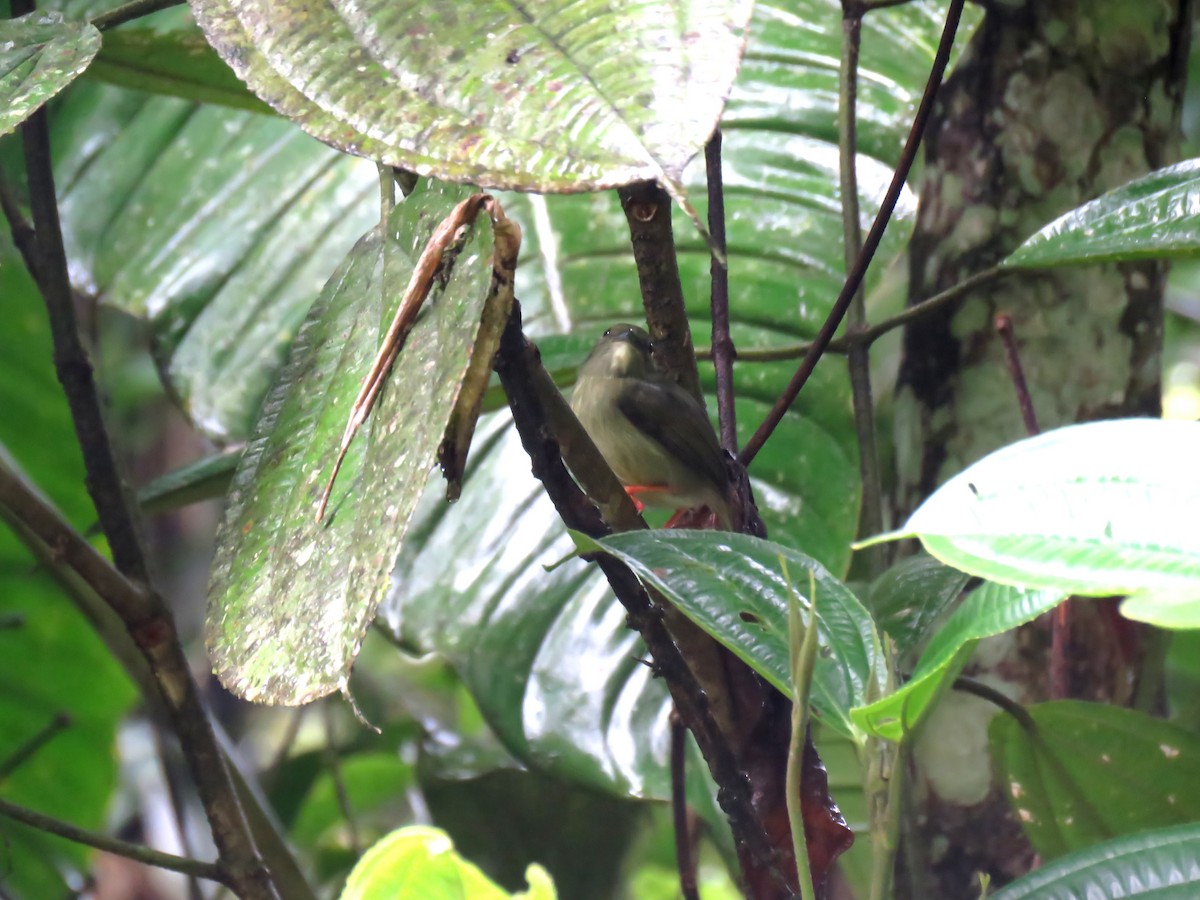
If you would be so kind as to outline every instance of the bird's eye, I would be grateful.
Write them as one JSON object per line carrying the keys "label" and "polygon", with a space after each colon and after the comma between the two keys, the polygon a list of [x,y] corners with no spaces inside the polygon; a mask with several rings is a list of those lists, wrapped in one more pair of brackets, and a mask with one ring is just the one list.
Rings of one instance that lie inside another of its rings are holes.
{"label": "bird's eye", "polygon": [[603,337],[606,338],[611,337],[614,329],[613,328],[609,328],[604,331]]}

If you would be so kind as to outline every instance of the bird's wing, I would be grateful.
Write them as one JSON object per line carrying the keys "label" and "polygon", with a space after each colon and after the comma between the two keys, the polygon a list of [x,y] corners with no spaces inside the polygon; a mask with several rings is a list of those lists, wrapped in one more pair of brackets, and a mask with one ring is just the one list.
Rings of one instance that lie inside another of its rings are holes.
{"label": "bird's wing", "polygon": [[670,454],[699,475],[709,480],[722,493],[728,480],[725,468],[724,455],[711,424],[701,405],[682,388],[670,381],[629,380],[618,394],[617,407],[637,429],[658,443]]}

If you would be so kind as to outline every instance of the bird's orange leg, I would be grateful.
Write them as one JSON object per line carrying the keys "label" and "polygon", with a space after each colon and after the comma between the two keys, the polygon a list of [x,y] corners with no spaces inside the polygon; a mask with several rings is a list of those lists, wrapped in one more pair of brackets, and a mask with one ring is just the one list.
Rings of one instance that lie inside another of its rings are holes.
{"label": "bird's orange leg", "polygon": [[625,491],[635,506],[639,514],[644,511],[646,504],[638,498],[640,494],[651,493],[663,493],[667,491],[667,487],[663,485],[630,485],[625,487]]}

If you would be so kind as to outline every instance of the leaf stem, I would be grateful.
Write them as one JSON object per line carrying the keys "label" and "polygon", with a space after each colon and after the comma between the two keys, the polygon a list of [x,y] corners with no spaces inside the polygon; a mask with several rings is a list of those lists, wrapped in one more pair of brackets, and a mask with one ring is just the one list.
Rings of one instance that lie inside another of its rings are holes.
{"label": "leaf stem", "polygon": [[786,562],[780,557],[784,577],[789,586],[789,653],[793,690],[790,739],[787,759],[786,778],[786,803],[797,869],[798,884],[802,900],[814,900],[815,894],[804,823],[802,803],[802,785],[803,759],[809,725],[809,702],[813,672],[818,646],[817,604],[814,573],[809,572],[809,611],[807,627],[802,621],[800,611],[800,598],[788,574]]}
{"label": "leaf stem", "polygon": [[818,335],[783,393],[740,454],[739,461],[748,466],[778,425],[804,386],[840,324],[855,294],[878,247],[912,165],[947,65],[965,0],[950,0],[943,32],[923,95],[898,164],[877,215],[842,289]]}
{"label": "leaf stem", "polygon": [[41,729],[18,747],[6,758],[0,762],[0,783],[7,779],[10,775],[31,759],[59,733],[71,725],[72,720],[70,715],[64,712],[59,712]]}

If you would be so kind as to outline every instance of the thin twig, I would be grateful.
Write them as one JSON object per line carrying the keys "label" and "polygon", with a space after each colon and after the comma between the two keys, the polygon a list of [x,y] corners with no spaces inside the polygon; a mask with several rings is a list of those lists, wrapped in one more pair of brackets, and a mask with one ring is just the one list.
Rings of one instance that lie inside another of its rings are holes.
{"label": "thin twig", "polygon": [[356,817],[349,796],[341,764],[341,757],[336,745],[336,734],[333,703],[327,700],[322,706],[325,734],[324,756],[334,788],[338,806],[346,824],[350,847],[356,858],[362,855],[363,849],[360,841]]}
{"label": "thin twig", "polygon": [[[859,217],[856,128],[858,71],[861,39],[862,19],[848,10],[844,4],[842,47],[839,83],[838,129],[840,186],[844,243],[844,263],[848,272],[862,251],[862,239]],[[848,367],[862,487],[861,532],[867,534],[883,533],[882,491],[877,448],[870,368],[870,355],[868,345],[852,342],[848,355]],[[865,286],[860,282],[848,309],[847,334],[861,333],[867,329]],[[887,548],[881,544],[873,544],[861,551],[867,576],[872,579],[883,570]]]}
{"label": "thin twig", "polygon": [[228,874],[216,863],[195,860],[166,853],[141,845],[121,840],[75,826],[63,821],[9,802],[0,797],[0,815],[6,816],[29,826],[66,839],[151,866],[198,877],[228,885],[230,881]]}
{"label": "thin twig", "polygon": [[25,265],[35,282],[39,280],[36,236],[33,227],[24,216],[14,193],[7,179],[0,178],[0,206],[8,222],[13,243],[20,254]]}
{"label": "thin twig", "polygon": [[1012,320],[1008,314],[999,314],[995,317],[994,326],[1003,346],[1005,363],[1013,384],[1024,427],[1029,436],[1034,436],[1040,433],[1040,429],[1028,387],[1015,338]]}
{"label": "thin twig", "polygon": [[4,760],[0,761],[0,782],[4,781],[15,771],[31,759],[59,733],[71,725],[72,720],[70,715],[64,712],[59,712],[40,730],[22,744]]}
{"label": "thin twig", "polygon": [[133,1],[97,16],[91,20],[91,24],[99,30],[104,31],[162,10],[184,4],[187,0],[131,0]]}
{"label": "thin twig", "polygon": [[800,595],[791,583],[786,564],[781,557],[784,577],[789,587],[788,623],[789,657],[792,692],[791,729],[786,768],[786,804],[797,870],[797,882],[802,900],[814,900],[815,894],[802,808],[804,758],[810,738],[809,729],[809,705],[813,671],[818,647],[817,604],[814,574],[809,572],[809,612],[807,626],[803,623],[800,612]]}
{"label": "thin twig", "polygon": [[958,676],[952,683],[952,688],[957,691],[974,695],[995,705],[1018,721],[1026,730],[1036,731],[1037,726],[1027,709],[1022,705],[1005,694],[989,685],[966,676]]}
{"label": "thin twig", "polygon": [[891,769],[884,776],[887,782],[886,807],[882,832],[877,837],[875,845],[869,899],[874,900],[887,900],[892,895],[891,887],[895,865],[895,855],[900,837],[903,807],[903,787],[906,768],[905,763],[909,752],[908,742],[904,741],[898,746],[890,750],[883,748],[880,753],[890,753]]}
{"label": "thin twig", "polygon": [[[719,430],[722,447],[733,455],[737,453],[736,413],[733,368],[736,352],[730,332],[728,265],[712,255],[710,262],[711,293],[710,297],[712,350],[716,381],[716,390]],[[722,134],[718,127],[706,146],[705,154],[708,198],[708,227],[714,243],[722,255],[727,256],[725,213],[721,159]]]}
{"label": "thin twig", "polygon": [[690,327],[685,308],[671,221],[672,201],[666,192],[654,182],[639,182],[617,190],[627,220],[649,332],[654,343],[654,356],[667,373],[694,396],[703,403]]}
{"label": "thin twig", "polygon": [[670,728],[670,750],[671,796],[677,869],[679,874],[680,888],[683,900],[700,900],[697,883],[696,865],[693,857],[686,792],[686,764],[687,726],[673,708],[669,718]]}
{"label": "thin twig", "polygon": [[842,290],[811,348],[794,374],[786,389],[740,454],[740,461],[748,466],[778,425],[798,395],[836,331],[876,252],[914,160],[939,87],[947,65],[965,0],[950,0],[945,24],[928,81],[898,164],[879,211],[866,237],[862,250],[848,274]]}
{"label": "thin twig", "polygon": [[[1018,268],[994,266],[979,272],[919,303],[908,307],[901,312],[867,328],[863,331],[848,333],[830,342],[825,353],[847,354],[851,347],[861,345],[869,347],[878,339],[889,332],[920,319],[1005,275],[1020,272]],[[781,361],[804,357],[814,346],[814,340],[804,343],[773,348],[739,350],[738,363],[755,363]],[[702,348],[696,352],[699,359],[712,359],[711,348]]]}

